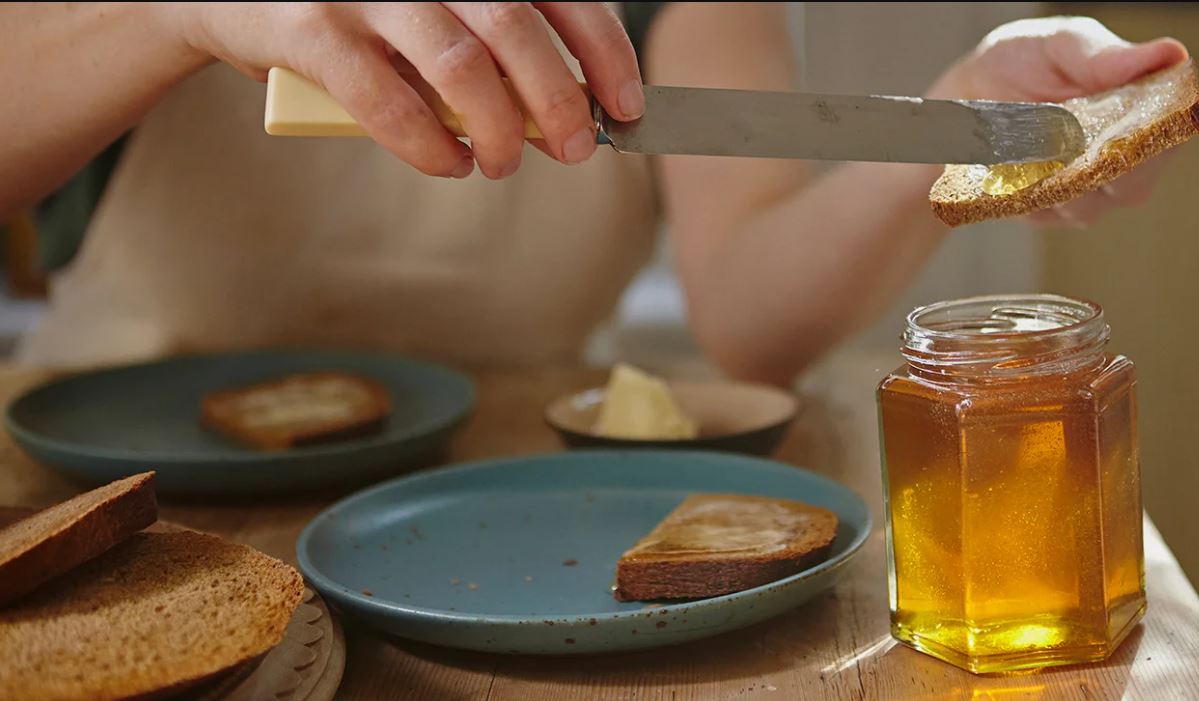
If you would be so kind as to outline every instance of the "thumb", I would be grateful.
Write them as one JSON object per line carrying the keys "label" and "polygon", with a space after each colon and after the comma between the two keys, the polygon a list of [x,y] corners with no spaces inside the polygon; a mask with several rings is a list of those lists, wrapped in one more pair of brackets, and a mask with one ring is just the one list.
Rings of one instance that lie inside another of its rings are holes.
{"label": "thumb", "polygon": [[1095,53],[1088,61],[1088,69],[1089,79],[1086,86],[1090,91],[1097,92],[1121,86],[1147,75],[1175,65],[1187,59],[1188,55],[1187,49],[1177,40],[1170,38],[1160,38],[1145,43],[1106,47]]}

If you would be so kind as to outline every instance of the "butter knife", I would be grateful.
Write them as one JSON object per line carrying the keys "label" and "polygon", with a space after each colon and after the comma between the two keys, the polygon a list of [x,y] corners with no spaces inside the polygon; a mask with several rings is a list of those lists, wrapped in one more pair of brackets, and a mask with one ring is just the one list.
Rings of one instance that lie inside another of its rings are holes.
{"label": "butter knife", "polygon": [[[622,153],[663,154],[945,164],[989,164],[1071,160],[1085,149],[1085,135],[1075,116],[1058,104],[939,100],[905,97],[832,95],[656,86],[645,86],[646,111],[640,119],[625,123],[609,117],[595,99],[591,99],[598,141]],[[269,72],[265,118],[266,132],[279,136],[366,136],[365,130],[326,92],[289,69],[274,68]],[[459,137],[467,134],[458,116],[427,88],[417,88],[445,126]],[[540,138],[540,131],[526,113],[526,138]]]}

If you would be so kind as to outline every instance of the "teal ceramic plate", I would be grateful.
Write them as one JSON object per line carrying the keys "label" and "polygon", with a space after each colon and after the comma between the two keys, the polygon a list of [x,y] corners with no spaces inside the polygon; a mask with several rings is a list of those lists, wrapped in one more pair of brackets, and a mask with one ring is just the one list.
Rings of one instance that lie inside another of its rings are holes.
{"label": "teal ceramic plate", "polygon": [[[476,463],[396,479],[348,497],[316,517],[303,531],[297,546],[298,561],[309,582],[344,611],[385,632],[438,645],[512,654],[576,654],[634,650],[680,643],[736,629],[782,613],[833,585],[870,533],[871,521],[863,501],[838,483],[800,468],[721,452],[643,451],[584,451]],[[637,602],[617,603],[610,592],[617,558],[691,492],[736,492],[798,499],[833,510],[841,521],[830,559],[801,573],[751,590],[710,599],[652,607]]]}
{"label": "teal ceramic plate", "polygon": [[[84,482],[101,483],[146,470],[157,470],[156,486],[161,493],[190,494],[274,493],[328,487],[389,476],[440,449],[474,405],[474,388],[467,378],[446,368],[391,355],[333,351],[281,351],[186,357],[90,372],[51,382],[31,390],[8,406],[5,425],[16,442],[36,459]],[[368,437],[278,452],[265,452],[243,447],[199,425],[200,399],[208,392],[315,369],[355,372],[373,378],[388,388],[394,409],[381,432]]]}

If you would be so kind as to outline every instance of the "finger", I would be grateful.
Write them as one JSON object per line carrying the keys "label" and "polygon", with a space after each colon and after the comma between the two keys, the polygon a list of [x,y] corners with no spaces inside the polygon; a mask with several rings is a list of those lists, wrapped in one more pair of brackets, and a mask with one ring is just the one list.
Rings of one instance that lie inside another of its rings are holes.
{"label": "finger", "polygon": [[1079,81],[1089,89],[1096,92],[1118,87],[1160,70],[1170,67],[1186,59],[1188,55],[1186,48],[1176,40],[1171,38],[1162,38],[1144,43],[1103,49],[1093,56],[1087,64],[1089,74],[1085,82]]}
{"label": "finger", "polygon": [[410,62],[450,108],[458,115],[480,168],[486,176],[495,179],[509,176],[519,168],[524,138],[523,120],[501,80],[499,71],[487,47],[440,3],[369,4],[373,28]]}
{"label": "finger", "polygon": [[1052,17],[1028,18],[1005,23],[988,33],[980,43],[980,49],[986,49],[1005,42],[1032,39],[1046,39],[1057,36],[1068,38],[1077,45],[1087,47],[1087,53],[1092,54],[1104,47],[1128,43],[1094,18],[1081,16],[1056,16]]}
{"label": "finger", "polygon": [[1100,193],[1093,192],[1069,202],[1057,205],[1053,209],[1067,228],[1082,229],[1088,228],[1098,220],[1101,216],[1112,208],[1113,204]]}
{"label": "finger", "polygon": [[1086,228],[1088,224],[1087,220],[1076,212],[1068,209],[1066,205],[1058,205],[1034,212],[1026,215],[1025,219],[1041,228],[1060,229],[1073,229],[1077,230]]}
{"label": "finger", "polygon": [[1029,215],[1029,220],[1040,225],[1080,228],[1090,227],[1111,210],[1121,207],[1136,207],[1146,203],[1151,194],[1163,164],[1157,158],[1092,191],[1070,201]]}
{"label": "finger", "polygon": [[1007,38],[1014,38],[1013,31],[1023,32],[1025,38],[1034,37],[1044,38],[1040,45],[1046,57],[1068,82],[1083,89],[1084,94],[1102,91],[1123,85],[1151,73],[1171,66],[1187,58],[1187,50],[1174,39],[1160,39],[1140,44],[1130,43],[1109,30],[1106,26],[1092,18],[1078,17],[1059,17],[1013,23],[1007,31]]}
{"label": "finger", "polygon": [[533,120],[539,128],[554,157],[566,163],[576,163],[586,160],[596,149],[594,127],[588,100],[551,39],[540,15],[530,4],[521,2],[495,3],[448,3],[445,7],[485,44],[516,90]]}
{"label": "finger", "polygon": [[1132,171],[1101,187],[1099,193],[1103,195],[1111,206],[1118,206],[1135,207],[1146,203],[1151,195],[1157,178],[1155,173],[1141,174],[1141,167]]}
{"label": "finger", "polygon": [[526,142],[528,143],[552,159],[558,160],[557,158],[543,139],[530,139]]}
{"label": "finger", "polygon": [[325,60],[308,76],[319,83],[363,127],[374,140],[406,162],[426,174],[462,178],[470,174],[474,167],[471,151],[444,128],[424,101],[393,69],[382,52],[356,45],[344,47],[341,51],[328,51],[326,56],[341,56],[335,60]]}
{"label": "finger", "polygon": [[1120,176],[1110,184],[1112,188],[1122,200],[1130,200],[1133,205],[1143,204],[1147,199],[1172,160],[1177,154],[1177,150],[1169,150],[1157,155],[1130,171]]}
{"label": "finger", "polygon": [[1147,202],[1171,155],[1168,151],[1159,155],[1103,185],[1094,193],[1097,199],[1109,207],[1122,206],[1136,207]]}
{"label": "finger", "polygon": [[1109,211],[1122,207],[1137,207],[1147,203],[1167,160],[1166,154],[1162,154],[1093,191],[1060,206],[1067,216],[1089,225],[1097,221]]}
{"label": "finger", "polygon": [[1062,218],[1053,207],[1048,209],[1040,210],[1026,215],[1025,220],[1033,224],[1039,228],[1067,228],[1067,226]]}
{"label": "finger", "polygon": [[573,55],[579,60],[591,91],[610,116],[626,121],[640,117],[644,111],[645,105],[641,78],[634,50],[621,22],[604,3],[568,2],[537,2],[533,4],[549,21]]}

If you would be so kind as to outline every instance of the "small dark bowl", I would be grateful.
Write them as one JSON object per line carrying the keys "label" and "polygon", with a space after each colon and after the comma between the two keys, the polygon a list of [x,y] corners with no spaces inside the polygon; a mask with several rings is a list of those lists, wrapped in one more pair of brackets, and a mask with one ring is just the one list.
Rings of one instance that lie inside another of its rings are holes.
{"label": "small dark bowl", "polygon": [[772,454],[779,446],[799,409],[799,399],[792,393],[772,386],[726,381],[698,382],[668,382],[671,391],[682,410],[699,424],[700,434],[696,439],[650,440],[614,438],[599,435],[594,430],[605,394],[605,388],[595,388],[558,398],[547,407],[545,417],[548,424],[557,431],[564,444],[570,448],[656,448],[722,451],[764,456]]}

